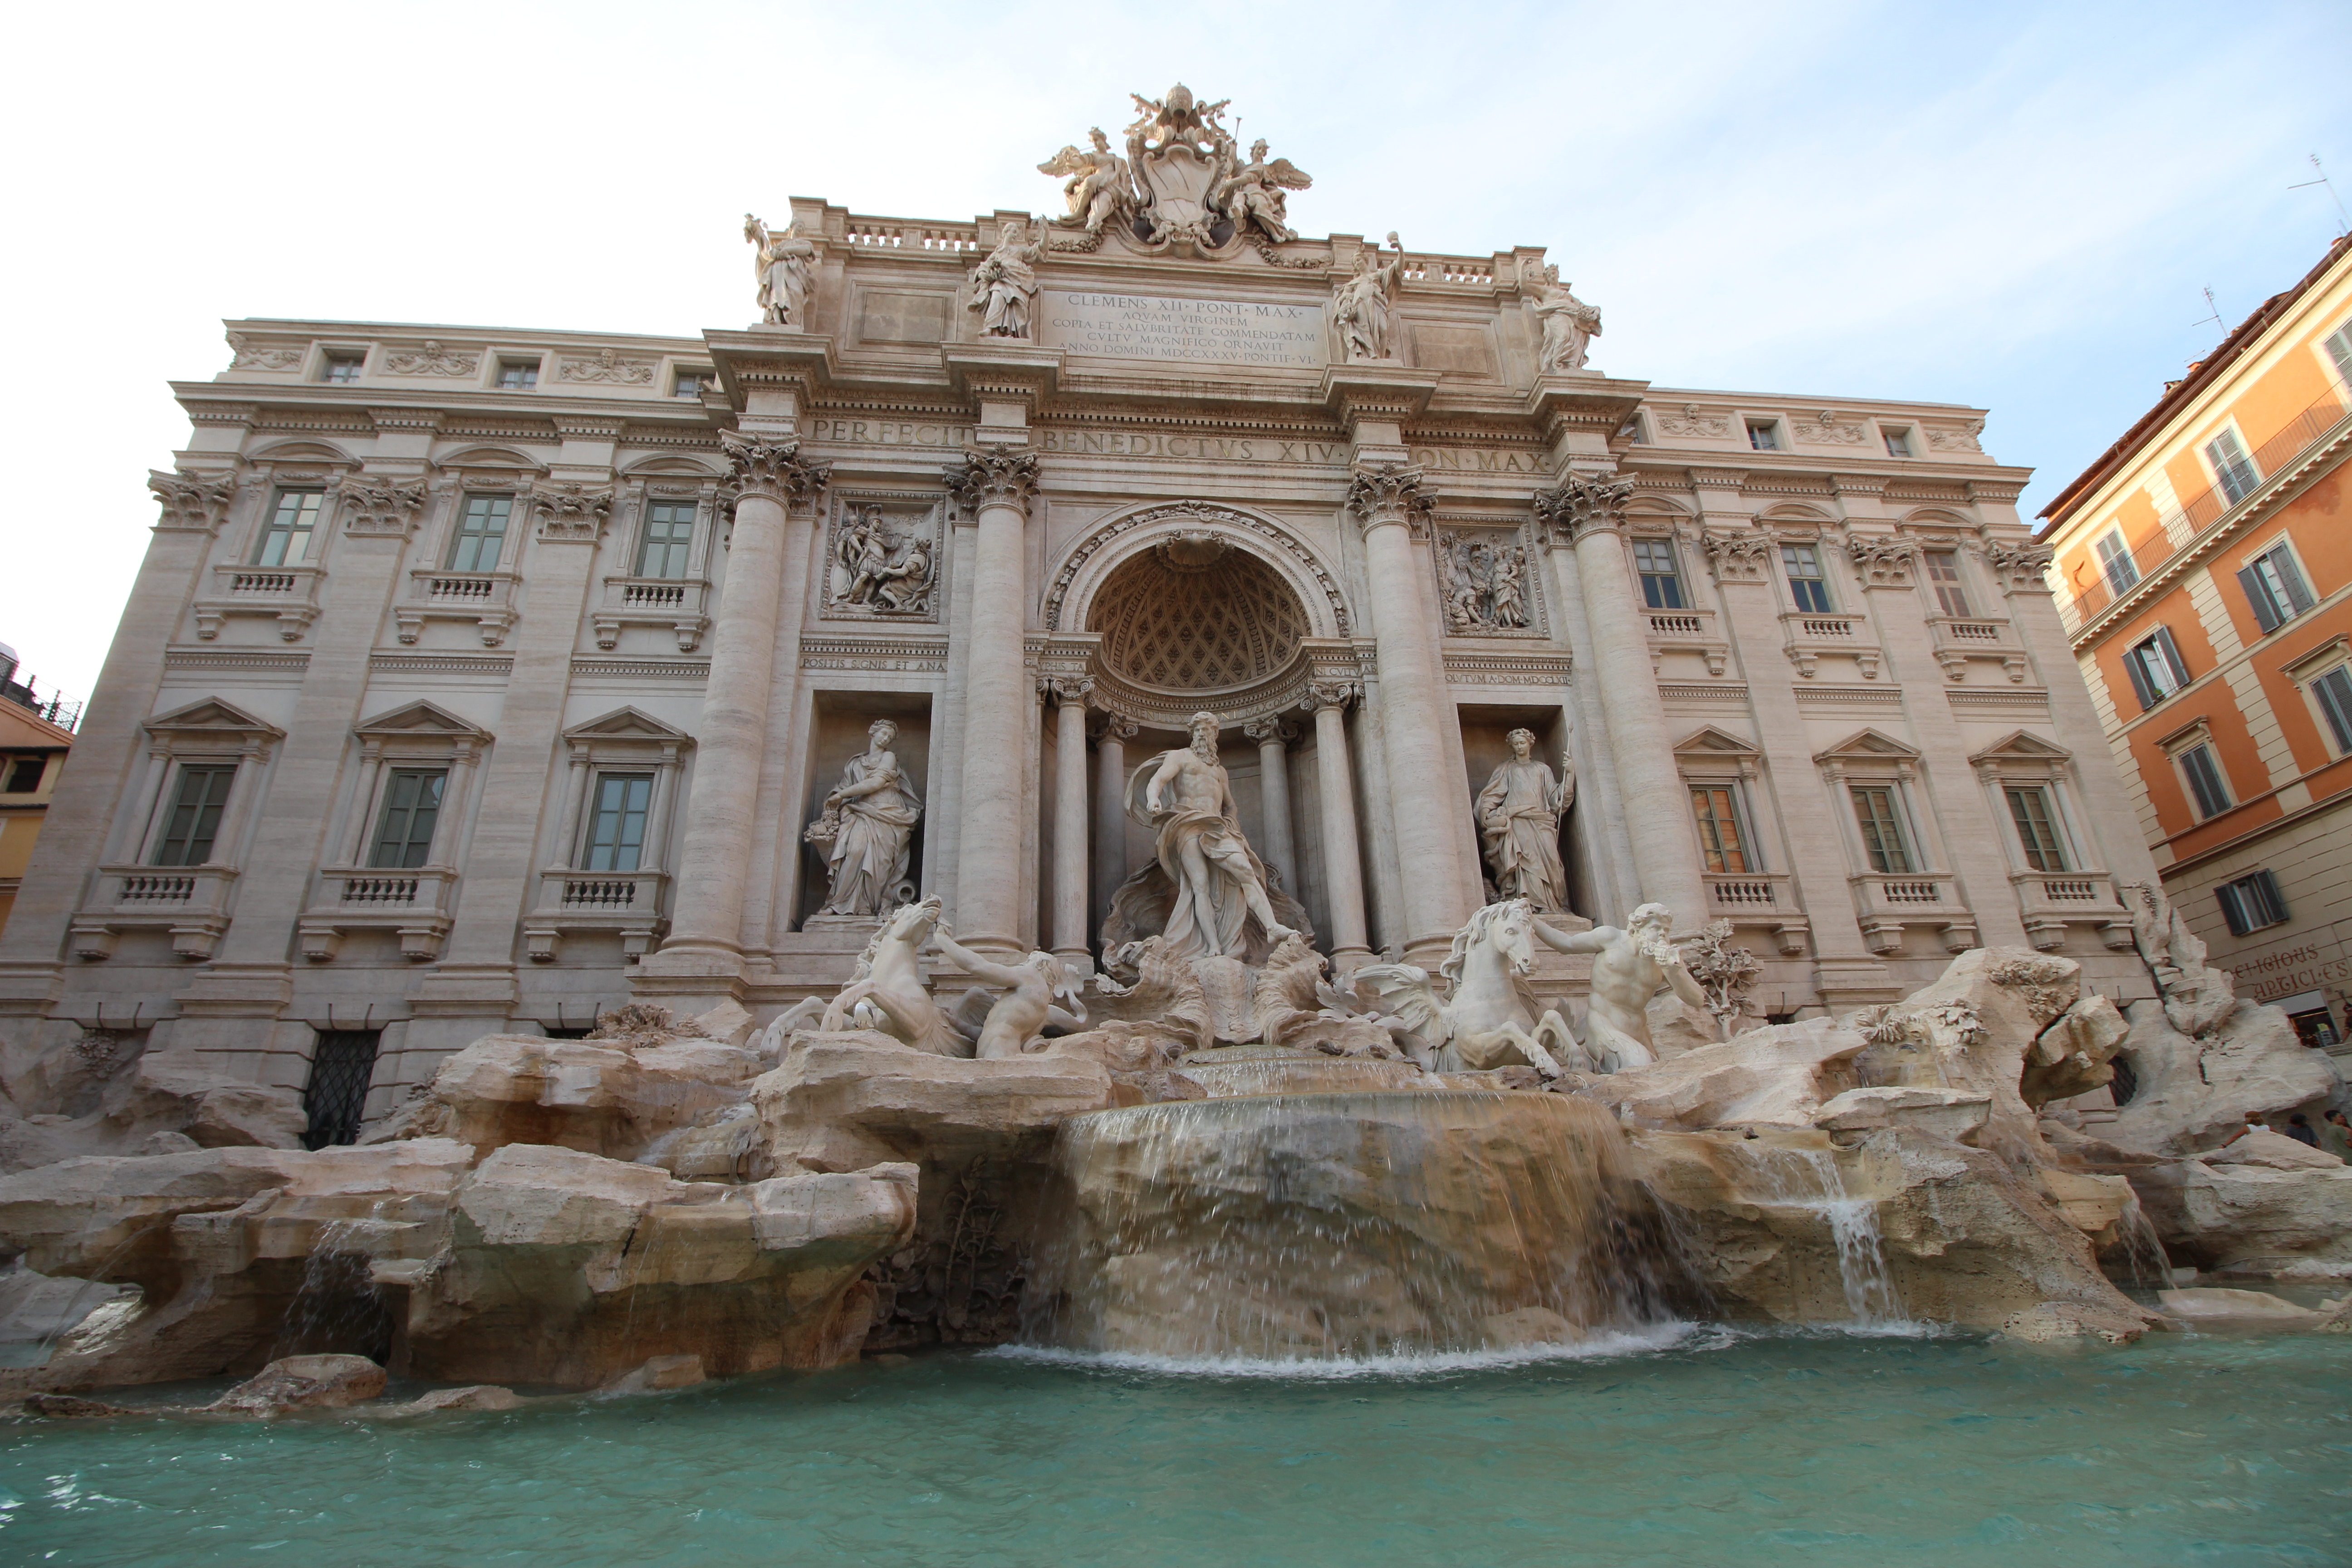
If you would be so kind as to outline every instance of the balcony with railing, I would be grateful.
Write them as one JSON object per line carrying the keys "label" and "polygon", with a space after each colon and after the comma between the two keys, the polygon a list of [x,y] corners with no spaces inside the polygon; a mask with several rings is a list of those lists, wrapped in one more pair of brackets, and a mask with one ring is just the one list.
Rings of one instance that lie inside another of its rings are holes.
{"label": "balcony with railing", "polygon": [[1810,925],[1795,897],[1792,878],[1786,874],[1705,872],[1711,914],[1741,924],[1766,925],[1773,929],[1778,946],[1784,954],[1793,956],[1805,952]]}
{"label": "balcony with railing", "polygon": [[412,572],[409,592],[394,608],[398,638],[403,644],[417,643],[425,623],[435,620],[475,622],[485,647],[497,647],[517,619],[513,605],[517,574],[506,572],[467,572],[419,569]]}
{"label": "balcony with railing", "polygon": [[280,637],[287,642],[299,641],[319,615],[319,586],[325,574],[320,567],[306,565],[280,566],[215,565],[211,590],[191,606],[198,640],[214,641],[227,619],[247,616],[275,619]]}
{"label": "balcony with railing", "polygon": [[2009,874],[2029,936],[2037,948],[2052,952],[2063,946],[2069,923],[2098,927],[2105,945],[2122,952],[2133,946],[2129,911],[2119,900],[2111,879],[2102,871],[2048,872],[2020,868]]}
{"label": "balcony with railing", "polygon": [[617,932],[625,956],[632,962],[647,952],[667,925],[663,912],[669,876],[660,870],[605,871],[563,868],[542,871],[537,906],[524,921],[526,952],[536,963],[554,961],[567,934],[576,932]]}
{"label": "balcony with railing", "polygon": [[1892,953],[1902,950],[1906,926],[1931,926],[1939,930],[1948,952],[1959,952],[1977,944],[1977,923],[1972,910],[1962,900],[1956,881],[1947,874],[1869,872],[1848,877],[1864,941],[1875,953]]}
{"label": "balcony with railing", "polygon": [[610,651],[616,647],[621,630],[630,625],[658,626],[674,631],[679,652],[694,652],[709,624],[707,613],[709,584],[701,578],[605,577],[603,602],[591,615],[598,647]]}
{"label": "balcony with railing", "polygon": [[1663,657],[1669,653],[1696,654],[1704,659],[1710,676],[1720,677],[1727,667],[1729,648],[1717,631],[1715,611],[1690,607],[1686,609],[1650,609],[1643,611],[1654,668],[1663,673]]}
{"label": "balcony with railing", "polygon": [[2347,417],[2347,408],[2331,395],[2316,400],[2255,449],[2245,462],[2232,463],[2215,484],[2186,499],[2177,510],[2162,514],[2158,530],[2147,539],[2112,559],[2102,561],[2092,555],[2098,574],[2080,586],[2068,602],[2071,620],[2079,632],[2174,558],[2197,545],[2261,489],[2266,480],[2297,463],[2306,452],[2329,438]]}
{"label": "balcony with railing", "polygon": [[1857,673],[1864,679],[1876,679],[1884,656],[1866,616],[1822,612],[1787,612],[1780,616],[1784,639],[1784,650],[1802,679],[1813,679],[1823,657],[1843,657],[1854,659]]}
{"label": "balcony with railing", "polygon": [[431,866],[409,868],[322,868],[311,906],[300,916],[297,942],[305,959],[320,963],[334,959],[345,936],[354,930],[386,930],[397,934],[402,956],[418,963],[438,958],[452,921],[459,873],[453,867]]}
{"label": "balcony with railing", "polygon": [[1970,658],[1999,662],[2010,681],[2021,683],[2026,673],[2025,654],[2008,618],[2000,617],[1969,617],[1933,616],[1927,617],[1934,656],[1949,681],[1963,681]]}
{"label": "balcony with railing", "polygon": [[159,930],[170,932],[174,954],[192,963],[210,960],[229,922],[228,900],[239,870],[222,863],[176,868],[119,864],[100,866],[96,896],[69,920],[69,945],[77,959],[99,963],[113,955],[119,935],[130,930]]}

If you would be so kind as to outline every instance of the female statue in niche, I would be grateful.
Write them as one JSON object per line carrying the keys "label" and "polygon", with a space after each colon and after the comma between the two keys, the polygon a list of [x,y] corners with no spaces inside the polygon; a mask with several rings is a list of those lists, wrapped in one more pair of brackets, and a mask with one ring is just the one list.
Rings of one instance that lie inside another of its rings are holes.
{"label": "female statue in niche", "polygon": [[1527,899],[1538,912],[1568,913],[1566,876],[1559,847],[1559,821],[1573,799],[1575,782],[1572,765],[1564,752],[1558,780],[1548,764],[1533,759],[1534,734],[1522,727],[1507,736],[1513,756],[1496,769],[1475,802],[1475,814],[1498,900]]}
{"label": "female statue in niche", "polygon": [[813,842],[826,843],[825,830],[829,828],[830,892],[820,914],[877,916],[898,901],[894,891],[906,878],[911,834],[920,816],[921,803],[890,748],[898,727],[885,718],[869,726],[869,749],[847,763],[840,784],[824,797],[822,815],[808,834]]}

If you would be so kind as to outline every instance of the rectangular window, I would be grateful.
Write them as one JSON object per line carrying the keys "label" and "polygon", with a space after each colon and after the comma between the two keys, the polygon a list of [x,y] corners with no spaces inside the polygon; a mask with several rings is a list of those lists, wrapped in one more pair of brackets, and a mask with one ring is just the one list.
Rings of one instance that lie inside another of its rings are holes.
{"label": "rectangular window", "polygon": [[1879,786],[1857,786],[1850,789],[1864,849],[1872,870],[1879,873],[1909,874],[1914,868],[1906,837],[1903,829],[1894,788]]}
{"label": "rectangular window", "polygon": [[2352,322],[2348,322],[2324,340],[2324,345],[2335,365],[2338,375],[2348,385],[2352,385]]}
{"label": "rectangular window", "polygon": [[1886,452],[1890,457],[1907,458],[1912,455],[1908,428],[1883,428],[1883,435]]}
{"label": "rectangular window", "polygon": [[184,764],[181,767],[163,831],[152,859],[154,866],[188,867],[205,864],[211,858],[218,826],[236,771],[234,763]]}
{"label": "rectangular window", "polygon": [[2264,868],[2217,889],[2217,896],[2230,931],[2235,936],[2286,921],[2288,911],[2273,873]]}
{"label": "rectangular window", "polygon": [[9,767],[4,792],[10,794],[26,794],[37,792],[46,766],[46,759],[37,757],[13,759]]}
{"label": "rectangular window", "polygon": [[320,489],[281,489],[278,493],[257,543],[253,563],[265,566],[297,565],[309,559],[325,493]]}
{"label": "rectangular window", "polygon": [[1781,449],[1778,440],[1776,423],[1769,421],[1751,421],[1747,424],[1747,433],[1752,449],[1769,452]]}
{"label": "rectangular window", "polygon": [[2210,744],[2199,743],[2179,753],[2178,759],[2182,774],[2187,782],[2200,818],[2211,818],[2231,808],[2231,799],[2219,764]]}
{"label": "rectangular window", "polygon": [[2260,477],[2234,431],[2225,430],[2205,445],[2205,454],[2214,471],[2217,483],[2232,505],[2245,499],[2259,484]]}
{"label": "rectangular window", "polygon": [[597,776],[584,869],[601,871],[634,871],[639,868],[653,779],[651,775],[602,773]]}
{"label": "rectangular window", "polygon": [[715,375],[709,372],[690,371],[677,372],[673,395],[681,399],[698,399],[705,389],[717,384]]}
{"label": "rectangular window", "polygon": [[1795,606],[1800,612],[1831,614],[1832,605],[1822,563],[1817,547],[1805,544],[1784,544],[1780,550]]}
{"label": "rectangular window", "polygon": [[2063,872],[2069,870],[2047,789],[2039,787],[2011,787],[2004,791],[2029,868],[2042,872]]}
{"label": "rectangular window", "polygon": [[536,389],[539,374],[539,361],[510,360],[499,362],[496,385],[501,390],[526,390]]}
{"label": "rectangular window", "polygon": [[320,1030],[303,1100],[308,1123],[303,1146],[312,1150],[356,1142],[381,1042],[380,1030]]}
{"label": "rectangular window", "polygon": [[454,571],[492,571],[498,567],[514,498],[501,495],[468,495],[451,545],[447,568]]}
{"label": "rectangular window", "polygon": [[2097,540],[2095,549],[2110,592],[2118,596],[2130,591],[2139,582],[2139,573],[2120,529],[2108,531]]}
{"label": "rectangular window", "polygon": [[331,384],[350,384],[359,381],[364,362],[364,353],[330,353],[325,358],[321,379]]}
{"label": "rectangular window", "polygon": [[1737,785],[1694,785],[1691,789],[1692,803],[1707,871],[1718,873],[1748,874],[1759,869],[1748,847]]}
{"label": "rectangular window", "polygon": [[1633,445],[1650,445],[1644,422],[1641,415],[1636,413],[1626,420],[1618,432],[1619,436]]}
{"label": "rectangular window", "polygon": [[2263,632],[2266,634],[2313,607],[2315,600],[2289,547],[2283,542],[2248,563],[2236,574]]}
{"label": "rectangular window", "polygon": [[1687,607],[1671,541],[1643,538],[1633,542],[1633,553],[1646,606],[1651,609],[1680,609]]}
{"label": "rectangular window", "polygon": [[2168,629],[2160,627],[2152,635],[2129,647],[2124,657],[2125,668],[2144,712],[2184,687],[2190,677]]}
{"label": "rectangular window", "polygon": [[369,862],[372,868],[412,868],[426,865],[446,777],[446,770],[396,769],[387,774],[383,802]]}
{"label": "rectangular window", "polygon": [[1961,576],[1958,552],[1952,550],[1929,550],[1925,552],[1926,572],[1943,616],[1965,618],[1972,615]]}
{"label": "rectangular window", "polygon": [[2341,665],[2322,675],[2312,682],[2313,692],[2331,731],[2338,751],[2352,755],[2352,671]]}
{"label": "rectangular window", "polygon": [[645,577],[682,578],[687,574],[688,553],[697,507],[692,502],[656,502],[650,506],[640,553],[638,574]]}

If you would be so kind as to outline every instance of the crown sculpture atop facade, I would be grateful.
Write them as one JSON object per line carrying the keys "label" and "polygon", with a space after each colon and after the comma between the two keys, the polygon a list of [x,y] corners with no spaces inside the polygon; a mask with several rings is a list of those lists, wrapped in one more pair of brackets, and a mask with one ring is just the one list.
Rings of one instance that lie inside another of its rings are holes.
{"label": "crown sculpture atop facade", "polygon": [[1267,143],[1261,138],[1243,158],[1236,137],[1221,121],[1229,99],[1203,105],[1180,82],[1160,100],[1130,93],[1139,112],[1125,132],[1125,156],[1114,151],[1101,128],[1089,131],[1090,149],[1067,144],[1038,167],[1041,173],[1064,178],[1068,211],[1052,221],[1054,227],[1083,233],[1055,243],[1055,250],[1093,250],[1108,229],[1122,228],[1142,247],[1171,247],[1212,256],[1233,255],[1247,245],[1265,252],[1298,237],[1286,222],[1286,192],[1308,189],[1312,179],[1286,159],[1266,159]]}

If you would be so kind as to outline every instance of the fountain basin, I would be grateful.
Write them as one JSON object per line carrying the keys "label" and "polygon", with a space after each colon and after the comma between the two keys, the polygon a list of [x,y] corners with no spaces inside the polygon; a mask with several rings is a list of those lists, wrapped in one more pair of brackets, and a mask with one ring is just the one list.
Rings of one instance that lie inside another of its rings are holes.
{"label": "fountain basin", "polygon": [[1336,1058],[1321,1054],[1238,1045],[1190,1054],[1179,1061],[1177,1068],[1213,1099],[1300,1092],[1382,1091],[1418,1091],[1437,1087],[1430,1077],[1411,1061],[1355,1058]]}
{"label": "fountain basin", "polygon": [[1074,1349],[1194,1358],[1306,1359],[1458,1352],[1570,1340],[1659,1319],[1673,1274],[1642,1195],[1620,1170],[1623,1133],[1611,1114],[1592,1103],[1550,1094],[1435,1089],[1422,1092],[1337,1091],[1229,1096],[1098,1111],[1068,1119],[1055,1147],[1058,1200],[1041,1231],[1024,1338]]}

